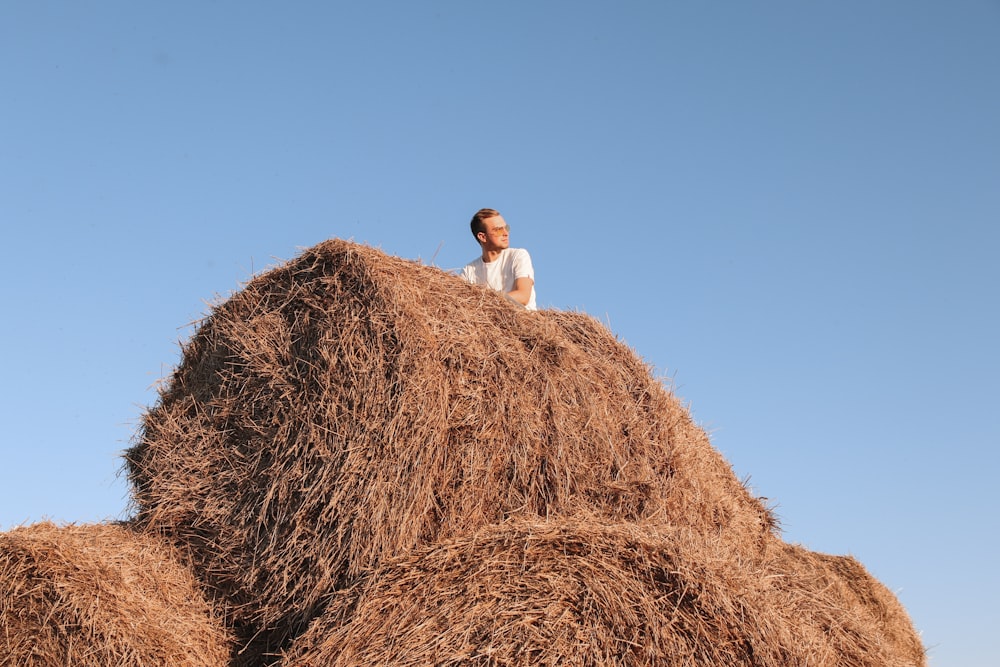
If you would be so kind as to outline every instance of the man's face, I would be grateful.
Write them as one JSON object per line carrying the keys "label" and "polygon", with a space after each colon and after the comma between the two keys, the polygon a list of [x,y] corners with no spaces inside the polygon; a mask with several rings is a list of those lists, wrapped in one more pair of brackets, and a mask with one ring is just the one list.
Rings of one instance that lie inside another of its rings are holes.
{"label": "man's face", "polygon": [[501,250],[509,247],[509,226],[501,215],[493,216],[482,221],[485,231],[479,233],[479,237],[483,244],[485,250]]}

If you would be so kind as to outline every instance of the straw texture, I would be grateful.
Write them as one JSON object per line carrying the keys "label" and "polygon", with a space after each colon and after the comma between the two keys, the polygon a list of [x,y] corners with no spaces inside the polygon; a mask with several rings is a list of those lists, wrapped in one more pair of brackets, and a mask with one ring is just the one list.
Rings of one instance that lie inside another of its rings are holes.
{"label": "straw texture", "polygon": [[45,522],[0,533],[0,666],[9,667],[148,667],[153,664],[182,667],[221,667],[229,664],[231,641],[219,617],[214,614],[190,571],[179,563],[175,550],[149,536],[141,536],[120,525],[82,525],[60,526]]}
{"label": "straw texture", "polygon": [[282,665],[289,667],[343,666],[369,664],[404,666],[431,665],[749,665],[754,643],[749,635],[761,632],[748,605],[755,581],[750,568],[740,568],[725,544],[678,532],[641,529],[632,524],[602,525],[591,522],[515,522],[485,528],[478,533],[420,549],[390,563],[350,589],[335,595],[327,610],[293,646]]}
{"label": "straw texture", "polygon": [[686,411],[633,352],[590,317],[579,314],[517,309],[495,292],[465,284],[455,276],[352,243],[332,240],[306,250],[300,257],[258,277],[212,312],[196,333],[126,456],[141,527],[166,535],[191,553],[197,572],[227,599],[234,623],[274,637],[273,647],[298,634],[321,609],[325,594],[346,586],[388,558],[510,518],[590,515],[604,521],[683,526],[710,536],[723,532],[760,548],[773,529],[771,513],[749,494]]}
{"label": "straw texture", "polygon": [[880,595],[878,601],[858,597],[854,591],[881,587],[853,561],[781,546],[762,558],[748,560],[730,543],[691,532],[570,521],[518,522],[487,527],[475,534],[425,547],[392,561],[351,588],[335,594],[325,613],[291,646],[281,667],[346,667],[350,665],[527,666],[531,665],[708,667],[912,667],[923,664],[923,650],[902,609]]}
{"label": "straw texture", "polygon": [[775,626],[782,628],[782,641],[797,646],[803,655],[811,657],[809,664],[883,665],[887,667],[906,667],[925,664],[925,650],[908,614],[895,596],[852,557],[823,554],[798,546],[775,541],[769,550],[768,569],[770,605],[776,612]]}
{"label": "straw texture", "polygon": [[770,511],[747,491],[689,413],[635,353],[587,314],[517,309],[495,291],[467,285],[453,275],[349,242],[332,239],[253,279],[202,321],[124,458],[134,497],[134,527],[173,543],[218,602],[238,642],[233,667],[357,665],[620,665],[800,667],[923,667],[925,658],[919,639],[899,602],[852,558],[822,555],[781,541]]}

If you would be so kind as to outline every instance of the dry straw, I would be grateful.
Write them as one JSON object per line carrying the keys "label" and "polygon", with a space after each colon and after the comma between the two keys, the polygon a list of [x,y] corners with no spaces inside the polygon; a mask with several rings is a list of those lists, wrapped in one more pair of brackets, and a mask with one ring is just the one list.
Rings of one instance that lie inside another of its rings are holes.
{"label": "dry straw", "polygon": [[118,524],[58,526],[45,522],[0,533],[0,666],[11,667],[148,667],[155,664],[180,667],[222,667],[229,664],[231,643],[220,618],[214,615],[190,571],[178,562],[176,551],[152,537],[139,535]]}
{"label": "dry straw", "polygon": [[815,659],[807,664],[867,665],[891,667],[909,667],[925,664],[925,651],[908,615],[896,597],[854,558],[813,552],[803,547],[774,541],[769,549],[767,577],[771,584],[767,591],[769,604],[777,613],[776,625],[782,629],[784,641],[800,647],[804,654],[821,657],[825,662]]}
{"label": "dry straw", "polygon": [[601,525],[595,522],[520,521],[486,527],[477,533],[416,550],[389,563],[351,588],[335,595],[325,613],[292,646],[282,667],[345,667],[353,665],[523,666],[686,665],[785,665],[777,648],[767,645],[766,626],[754,608],[755,566],[737,567],[739,561],[723,541],[681,531],[642,529],[633,524]]}
{"label": "dry straw", "polygon": [[710,536],[723,533],[749,550],[760,549],[772,534],[772,515],[740,483],[680,402],[652,376],[646,364],[595,320],[583,314],[518,309],[494,292],[465,284],[453,274],[335,239],[306,250],[300,257],[260,276],[210,314],[183,350],[183,358],[126,456],[141,526],[166,535],[191,552],[197,572],[226,598],[233,611],[231,620],[276,648],[298,634],[323,607],[327,594],[346,586],[387,559],[514,517],[545,518],[590,515],[602,521],[677,526]]}
{"label": "dry straw", "polygon": [[514,666],[518,665],[712,667],[912,667],[923,663],[923,652],[901,608],[879,618],[883,601],[861,600],[852,592],[880,586],[852,560],[809,553],[799,548],[777,549],[769,559],[746,560],[731,544],[687,531],[642,529],[631,524],[601,525],[591,521],[512,522],[488,527],[475,534],[416,550],[387,564],[351,588],[335,594],[325,612],[291,647],[281,667],[345,667],[356,665]]}
{"label": "dry straw", "polygon": [[579,313],[521,310],[493,291],[465,284],[452,274],[335,239],[308,249],[297,258],[257,277],[211,312],[200,325],[126,455],[139,529],[164,536],[183,550],[199,577],[225,605],[228,621],[244,642],[233,664],[255,666],[283,660],[283,667],[372,664],[411,665],[623,665],[797,667],[918,667],[925,663],[920,642],[899,602],[852,559],[815,554],[780,541],[770,511],[747,491],[687,411],[644,362],[594,319]]}

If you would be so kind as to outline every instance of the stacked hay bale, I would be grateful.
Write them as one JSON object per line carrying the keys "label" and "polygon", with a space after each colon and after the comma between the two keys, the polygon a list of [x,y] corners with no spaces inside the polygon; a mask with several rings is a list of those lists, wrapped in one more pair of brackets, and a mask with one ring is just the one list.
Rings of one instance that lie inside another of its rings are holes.
{"label": "stacked hay bale", "polygon": [[782,664],[777,648],[768,644],[767,625],[752,601],[761,580],[753,567],[741,567],[736,552],[723,539],[707,539],[690,531],[624,524],[603,525],[595,522],[518,520],[417,549],[386,564],[372,575],[334,596],[325,613],[294,644],[283,664],[289,667],[315,667],[361,665],[724,665]]}
{"label": "stacked hay bale", "polygon": [[220,618],[212,610],[189,569],[181,564],[174,549],[148,535],[140,535],[120,525],[59,526],[45,522],[0,533],[0,665],[14,667],[147,667],[151,665],[175,665],[181,667],[223,667],[229,663],[232,641]]}
{"label": "stacked hay bale", "polygon": [[923,664],[923,651],[898,603],[853,559],[815,554],[798,547],[775,544],[771,558],[748,562],[734,545],[721,537],[709,539],[686,530],[568,521],[517,521],[485,528],[476,533],[414,550],[332,597],[330,606],[289,649],[282,667],[347,667],[353,665],[657,665],[676,667],[695,665],[904,667]]}
{"label": "stacked hay bale", "polygon": [[[708,539],[692,531],[632,525],[557,520],[553,521],[513,521],[412,551],[390,562],[352,586],[332,596],[330,606],[292,646],[281,667],[348,667],[354,665],[589,665],[735,666],[910,667],[923,663],[923,651],[898,603],[852,559],[814,554],[800,548],[777,544],[771,559],[747,561],[736,546],[723,538]],[[873,600],[861,601],[855,591],[875,591]]]}
{"label": "stacked hay bale", "polygon": [[[189,555],[195,572],[225,603],[228,622],[247,642],[234,661],[241,665],[294,664],[455,664],[874,665],[916,664],[880,648],[887,627],[845,620],[836,613],[800,613],[831,602],[801,570],[820,567],[801,559],[785,564],[770,512],[747,491],[684,408],[638,357],[593,319],[581,314],[517,309],[495,292],[464,284],[454,275],[337,239],[308,249],[299,257],[254,279],[203,321],[126,456],[140,529],[166,537]],[[861,643],[843,638],[823,643],[823,633],[868,633]],[[783,604],[811,621],[807,633],[789,626],[796,621]],[[785,594],[776,580],[803,591]],[[847,607],[865,602],[854,592]]]}
{"label": "stacked hay bale", "polygon": [[141,525],[191,549],[197,571],[228,599],[236,623],[273,637],[272,647],[286,644],[320,611],[328,594],[350,583],[386,559],[514,517],[593,516],[605,522],[667,523],[713,535],[721,531],[758,548],[773,526],[769,512],[746,491],[682,406],[651,376],[648,367],[591,318],[578,314],[519,311],[498,295],[437,270],[343,241],[328,241],[256,279],[213,312],[196,333],[127,458]]}
{"label": "stacked hay bale", "polygon": [[[852,557],[817,553],[800,546],[775,541],[769,549],[765,577],[770,584],[766,591],[766,603],[773,609],[777,626],[783,629],[784,641],[798,646],[803,656],[828,656],[829,665],[837,664],[906,667],[925,664],[925,651],[908,615],[896,597]],[[813,657],[807,664],[821,664]]]}

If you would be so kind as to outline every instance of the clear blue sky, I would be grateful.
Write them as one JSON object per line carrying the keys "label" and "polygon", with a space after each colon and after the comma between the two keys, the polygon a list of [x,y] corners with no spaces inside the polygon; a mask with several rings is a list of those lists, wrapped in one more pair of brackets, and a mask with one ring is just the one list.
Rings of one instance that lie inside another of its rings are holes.
{"label": "clear blue sky", "polygon": [[668,379],[736,470],[775,505],[788,540],[822,552],[854,555],[901,598],[929,648],[933,667],[988,667],[999,653],[1000,452],[1000,4],[997,0],[529,2],[7,1],[0,3],[0,219],[3,228],[0,530],[42,519],[90,523],[127,516],[128,485],[117,476],[121,452],[207,303],[230,293],[253,274],[329,237],[349,238],[446,268],[457,268],[477,255],[467,221],[480,206],[498,207],[512,226],[512,243],[532,251],[540,305],[595,314]]}

